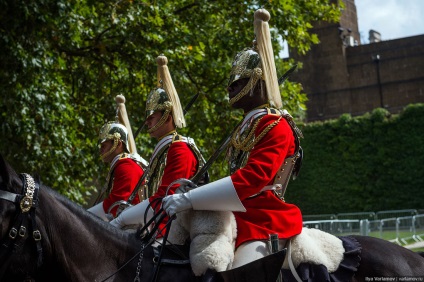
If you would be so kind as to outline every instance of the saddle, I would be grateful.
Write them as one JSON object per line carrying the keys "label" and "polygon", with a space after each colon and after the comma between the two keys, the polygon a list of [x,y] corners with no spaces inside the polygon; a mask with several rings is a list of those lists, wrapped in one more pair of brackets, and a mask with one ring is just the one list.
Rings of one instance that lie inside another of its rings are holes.
{"label": "saddle", "polygon": [[[253,281],[258,282],[275,282],[280,272],[280,270],[286,255],[286,249],[280,251],[247,264],[240,267],[229,270],[218,272],[214,271],[205,275],[193,277],[190,272],[184,271],[178,271],[178,269],[186,269],[190,267],[190,264],[187,256],[188,254],[188,245],[173,246],[167,245],[165,249],[165,254],[159,263],[163,266],[174,267],[174,274],[178,272],[178,279],[181,280],[181,275],[185,275],[182,281],[205,282],[249,282]],[[149,258],[153,256],[153,259],[148,259],[151,269],[158,262],[157,259],[161,250],[161,246],[156,248],[146,250],[145,257]]]}
{"label": "saddle", "polygon": [[258,282],[275,282],[277,279],[280,273],[281,266],[286,256],[286,248],[280,251],[247,264],[230,270],[221,272],[217,272],[210,281],[217,282],[249,282],[253,281]]}
{"label": "saddle", "polygon": [[[202,211],[186,211],[179,214],[171,228],[168,240],[172,243],[177,244],[183,244],[189,238],[191,239],[190,252],[190,258],[192,269],[196,276],[203,275],[209,269],[213,269],[218,272],[230,270],[234,259],[235,241],[237,230],[234,215],[230,212]],[[344,248],[341,240],[335,236],[317,229],[303,228],[301,233],[291,239],[291,249],[290,253],[295,269],[302,263],[306,263],[325,266],[330,273],[335,271],[343,259],[344,253]],[[288,260],[286,259],[283,265],[283,269],[289,269]]]}

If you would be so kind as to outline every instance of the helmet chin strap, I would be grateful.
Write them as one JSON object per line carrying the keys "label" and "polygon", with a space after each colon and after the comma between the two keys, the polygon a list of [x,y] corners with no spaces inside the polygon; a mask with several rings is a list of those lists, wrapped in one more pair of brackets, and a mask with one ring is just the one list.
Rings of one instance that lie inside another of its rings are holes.
{"label": "helmet chin strap", "polygon": [[230,106],[231,106],[236,102],[246,95],[250,90],[252,90],[258,81],[262,76],[262,70],[259,68],[255,68],[252,73],[248,82],[244,88],[235,96],[229,101]]}
{"label": "helmet chin strap", "polygon": [[151,133],[155,131],[164,124],[168,117],[170,113],[170,110],[166,109],[162,115],[162,116],[158,122],[151,128],[146,131],[149,133]]}
{"label": "helmet chin strap", "polygon": [[118,145],[119,139],[117,138],[113,138],[114,142],[112,148],[107,152],[102,155],[101,156],[102,160],[105,161],[105,159],[113,153],[116,149]]}

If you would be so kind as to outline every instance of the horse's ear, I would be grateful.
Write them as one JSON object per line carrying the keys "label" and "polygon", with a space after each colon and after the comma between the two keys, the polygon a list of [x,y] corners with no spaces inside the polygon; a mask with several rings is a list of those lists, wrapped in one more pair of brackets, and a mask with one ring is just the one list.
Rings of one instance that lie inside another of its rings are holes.
{"label": "horse's ear", "polygon": [[17,174],[14,170],[3,157],[1,153],[0,156],[0,183],[7,183],[5,184],[10,185],[12,184],[12,180],[15,179],[19,178]]}

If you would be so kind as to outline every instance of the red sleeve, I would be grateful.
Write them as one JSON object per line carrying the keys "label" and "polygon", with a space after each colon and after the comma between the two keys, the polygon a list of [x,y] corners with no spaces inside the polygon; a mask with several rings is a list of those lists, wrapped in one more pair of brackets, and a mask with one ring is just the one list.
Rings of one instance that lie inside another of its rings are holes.
{"label": "red sleeve", "polygon": [[[260,192],[263,187],[272,183],[277,172],[286,157],[292,155],[295,149],[294,137],[291,128],[285,119],[282,117],[278,124],[273,127],[254,147],[251,151],[249,157],[245,166],[231,175],[234,186],[238,195],[241,200]],[[255,133],[256,137],[270,124],[277,120],[280,117],[273,115],[265,115],[259,123]]]}
{"label": "red sleeve", "polygon": [[156,193],[148,199],[152,203],[156,199],[166,197],[164,196],[173,194],[178,186],[174,186],[165,194],[169,184],[178,179],[182,178],[189,179],[195,175],[197,168],[197,160],[193,152],[185,142],[180,141],[172,143],[168,151],[167,156],[166,163],[161,183]]}
{"label": "red sleeve", "polygon": [[[111,191],[109,195],[103,202],[103,207],[106,214],[113,203],[122,200],[128,200],[132,192],[143,173],[143,169],[132,160],[128,158],[119,160],[115,167],[114,174],[114,178]],[[134,200],[133,204],[139,203],[138,194]],[[112,215],[116,216],[117,205],[112,211]]]}

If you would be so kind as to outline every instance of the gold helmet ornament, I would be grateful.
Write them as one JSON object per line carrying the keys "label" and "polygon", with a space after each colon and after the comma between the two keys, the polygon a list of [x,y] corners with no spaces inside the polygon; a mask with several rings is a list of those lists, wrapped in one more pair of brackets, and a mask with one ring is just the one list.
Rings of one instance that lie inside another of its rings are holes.
{"label": "gold helmet ornament", "polygon": [[107,152],[100,156],[103,160],[111,154],[117,148],[119,140],[120,140],[125,144],[124,148],[127,153],[129,153],[128,135],[128,131],[125,126],[116,121],[112,121],[104,124],[100,129],[98,143],[99,145],[108,140],[113,140],[113,145],[111,149]]}
{"label": "gold helmet ornament", "polygon": [[271,107],[282,108],[282,101],[279,89],[278,81],[274,59],[274,53],[272,48],[270,31],[268,22],[270,19],[270,15],[268,11],[264,9],[258,9],[254,15],[254,25],[255,37],[254,46],[251,48],[247,48],[238,53],[233,60],[228,86],[239,79],[246,78],[250,78],[249,82],[246,85],[237,95],[230,100],[230,105],[232,105],[252,90],[258,81],[260,79],[265,80],[268,101]]}
{"label": "gold helmet ornament", "polygon": [[162,111],[162,116],[158,123],[148,130],[149,133],[156,131],[166,120],[171,112],[172,114],[173,120],[176,127],[181,128],[186,126],[182,108],[178,95],[173,83],[169,70],[167,66],[168,60],[164,55],[159,55],[156,60],[158,65],[157,74],[158,83],[157,87],[149,93],[146,103],[146,119],[156,111]]}

